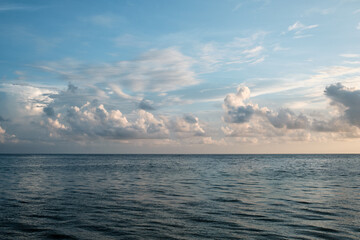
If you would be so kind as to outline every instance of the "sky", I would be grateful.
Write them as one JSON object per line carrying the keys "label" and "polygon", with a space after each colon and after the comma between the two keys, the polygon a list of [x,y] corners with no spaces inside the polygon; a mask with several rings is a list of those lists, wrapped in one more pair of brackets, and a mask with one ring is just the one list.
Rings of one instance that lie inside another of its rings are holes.
{"label": "sky", "polygon": [[303,1],[261,0],[176,0],[64,1],[0,1],[0,153],[360,153],[360,1],[345,0]]}

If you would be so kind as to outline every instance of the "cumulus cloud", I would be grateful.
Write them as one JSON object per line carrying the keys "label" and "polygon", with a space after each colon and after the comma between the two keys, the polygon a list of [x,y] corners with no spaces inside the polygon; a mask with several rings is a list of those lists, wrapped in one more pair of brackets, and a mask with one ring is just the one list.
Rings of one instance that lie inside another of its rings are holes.
{"label": "cumulus cloud", "polygon": [[[74,85],[69,84],[67,90],[48,95],[52,100],[49,104],[43,107],[43,117],[41,124],[49,129],[49,137],[84,140],[97,139],[97,138],[125,140],[138,139],[179,139],[193,137],[205,137],[205,131],[201,125],[199,119],[191,114],[187,114],[182,117],[177,117],[171,118],[163,116],[156,116],[147,111],[155,110],[153,101],[143,99],[138,102],[138,110],[132,112],[126,115],[115,106],[106,107],[98,100],[90,96],[81,94],[82,89],[78,89]],[[93,99],[83,104],[80,103],[87,99]]]}
{"label": "cumulus cloud", "polygon": [[253,103],[245,103],[245,102],[250,96],[250,92],[249,88],[245,86],[240,86],[242,87],[239,87],[236,94],[231,93],[226,96],[224,100],[223,109],[225,110],[225,114],[224,118],[225,122],[232,123],[243,123],[248,122],[255,113],[260,112],[259,107],[256,105],[251,104]]}
{"label": "cumulus cloud", "polygon": [[142,100],[141,100],[138,106],[141,109],[148,111],[155,110],[154,104],[153,101],[148,100],[144,99]]}
{"label": "cumulus cloud", "polygon": [[265,142],[271,139],[289,141],[306,141],[320,139],[325,136],[320,134],[330,134],[326,137],[337,138],[360,138],[360,90],[347,88],[340,83],[326,87],[325,94],[331,101],[331,105],[337,108],[338,114],[329,118],[322,118],[310,117],[301,112],[298,114],[287,108],[282,108],[277,111],[271,110],[265,107],[261,108],[254,104],[249,102],[250,91],[246,86],[239,87],[236,94],[230,93],[225,97],[223,106],[225,113],[223,120],[228,124],[221,128],[226,137],[233,137],[242,142],[250,142],[255,143],[260,140]]}
{"label": "cumulus cloud", "polygon": [[336,106],[341,109],[344,113],[345,118],[350,124],[355,126],[360,127],[360,90],[351,89],[344,86],[340,83],[328,86],[325,91],[326,96],[332,100],[332,104]]}
{"label": "cumulus cloud", "polygon": [[4,92],[11,97],[16,98],[16,104],[18,104],[21,106],[17,106],[15,110],[22,112],[22,114],[35,115],[39,115],[43,112],[43,108],[53,101],[53,100],[49,95],[58,93],[56,90],[41,87],[37,87],[26,84],[12,84],[4,83],[0,85],[0,91]]}
{"label": "cumulus cloud", "polygon": [[[125,116],[120,110],[112,110],[108,111],[105,106],[95,101],[89,102],[80,107],[72,106],[68,108],[66,114],[59,114],[53,117],[47,117],[42,123],[48,127],[51,137],[62,137],[81,140],[86,139],[94,139],[98,138],[123,140],[142,139],[168,139],[179,140],[194,137],[205,137],[205,131],[201,125],[199,119],[191,114],[187,114],[182,117],[177,117],[173,119],[163,116],[156,116],[142,109],[135,112],[129,116]],[[207,145],[211,142],[207,139]],[[214,145],[217,142],[213,141]],[[200,138],[198,141],[202,141]]]}
{"label": "cumulus cloud", "polygon": [[[177,141],[181,141],[195,137],[200,143],[200,138],[205,137],[205,130],[197,117],[188,113],[182,117],[154,115],[148,111],[154,110],[156,105],[153,101],[143,98],[131,98],[129,104],[122,99],[119,105],[107,96],[91,92],[89,88],[78,87],[73,84],[69,83],[66,89],[62,90],[53,90],[27,85],[21,85],[3,84],[1,90],[14,96],[14,101],[18,104],[15,109],[22,109],[29,105],[37,108],[35,112],[26,110],[22,115],[15,113],[17,117],[14,122],[4,122],[6,119],[1,116],[0,121],[10,125],[12,130],[14,129],[20,139],[27,140],[51,142],[56,141],[70,141],[75,140],[81,142],[95,141],[103,139],[112,140],[124,140],[153,139]],[[1,140],[4,141],[10,136],[3,132]],[[38,133],[36,137],[30,136],[33,134],[30,129],[35,129]],[[12,112],[9,116],[15,115]],[[207,143],[211,143],[208,138]]]}
{"label": "cumulus cloud", "polygon": [[279,111],[274,113],[270,111],[267,112],[266,115],[269,121],[274,127],[278,128],[297,129],[306,129],[309,125],[309,121],[307,117],[303,114],[296,115],[294,112],[289,109],[280,109]]}
{"label": "cumulus cloud", "polygon": [[197,117],[190,114],[186,114],[181,118],[177,118],[170,123],[170,128],[176,133],[178,137],[183,137],[202,136],[206,136],[205,131],[201,126],[198,118]]}
{"label": "cumulus cloud", "polygon": [[167,128],[163,119],[154,117],[155,116],[150,113],[143,110],[136,111],[136,119],[129,121],[126,116],[123,115],[120,110],[113,110],[109,111],[104,107],[105,106],[94,101],[93,103],[88,102],[81,107],[71,106],[64,115],[59,115],[59,118],[47,118],[47,124],[53,135],[70,136],[70,137],[75,136],[81,138],[95,138],[100,137],[110,139],[136,139],[167,138],[169,134],[169,130]]}

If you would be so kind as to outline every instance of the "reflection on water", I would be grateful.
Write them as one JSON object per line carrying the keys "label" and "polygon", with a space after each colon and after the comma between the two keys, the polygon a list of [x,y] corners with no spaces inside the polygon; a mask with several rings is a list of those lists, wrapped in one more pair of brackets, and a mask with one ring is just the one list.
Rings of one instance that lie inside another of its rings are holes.
{"label": "reflection on water", "polygon": [[176,239],[349,239],[360,239],[360,155],[0,155],[0,239]]}

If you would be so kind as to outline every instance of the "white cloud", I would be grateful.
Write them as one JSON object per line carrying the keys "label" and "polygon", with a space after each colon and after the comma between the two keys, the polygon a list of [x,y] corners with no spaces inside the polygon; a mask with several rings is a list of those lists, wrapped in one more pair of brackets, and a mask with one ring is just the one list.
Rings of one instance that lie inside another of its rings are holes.
{"label": "white cloud", "polygon": [[282,51],[286,51],[290,49],[289,48],[285,48],[280,46],[281,45],[275,45],[273,49],[274,52]]}
{"label": "white cloud", "polygon": [[[195,73],[192,69],[194,62],[192,58],[184,55],[178,50],[174,48],[168,48],[163,50],[153,49],[146,52],[136,59],[129,61],[121,61],[110,64],[87,65],[74,61],[68,61],[55,63],[51,63],[41,66],[36,66],[40,69],[56,74],[64,80],[78,83],[78,84],[87,82],[98,83],[105,83],[115,86],[119,86],[121,90],[125,88],[135,92],[165,92],[179,89],[199,83]],[[126,97],[123,92],[117,90],[118,96]]]}
{"label": "white cloud", "polygon": [[264,110],[260,110],[258,106],[251,103],[247,103],[245,102],[250,96],[250,92],[249,88],[245,86],[242,86],[237,89],[237,93],[235,94],[231,93],[226,96],[224,100],[223,109],[225,110],[224,121],[230,123],[244,123],[250,121],[253,115],[262,111]]}
{"label": "white cloud", "polygon": [[186,114],[181,118],[177,118],[171,122],[170,128],[176,133],[177,133],[177,136],[181,138],[197,136],[205,136],[205,131],[200,125],[199,119],[196,117],[190,114]]}
{"label": "white cloud", "polygon": [[120,22],[121,23],[125,22],[125,20],[122,16],[118,15],[110,14],[98,14],[100,15],[96,15],[84,18],[81,18],[82,21],[90,23],[97,26],[110,28],[111,27],[117,26]]}
{"label": "white cloud", "polygon": [[43,8],[41,7],[37,7],[25,5],[19,4],[3,4],[5,5],[0,5],[0,12],[5,11],[21,11],[19,10],[28,11],[37,10]]}
{"label": "white cloud", "polygon": [[25,114],[32,115],[39,115],[43,112],[43,108],[53,101],[53,100],[49,95],[58,93],[55,90],[23,84],[12,84],[4,83],[0,85],[0,90],[7,93],[14,97],[19,105],[17,109]]}
{"label": "white cloud", "polygon": [[80,107],[74,106],[68,108],[66,114],[60,115],[60,119],[57,118],[53,119],[48,118],[48,126],[53,136],[60,136],[64,137],[69,136],[69,138],[90,139],[99,138],[97,137],[108,139],[149,139],[168,138],[169,132],[163,119],[153,117],[155,116],[150,113],[143,110],[136,111],[136,119],[130,121],[118,110],[113,110],[109,111],[101,104],[87,102],[86,104]]}
{"label": "white cloud", "polygon": [[360,56],[360,54],[346,53],[347,54],[342,54],[339,56],[346,58],[359,58]]}
{"label": "white cloud", "polygon": [[142,100],[140,98],[131,96],[131,95],[124,93],[120,87],[114,83],[110,83],[112,84],[109,84],[109,86],[111,89],[113,91],[120,97],[124,99],[135,100],[140,101],[138,100]]}
{"label": "white cloud", "polygon": [[256,47],[249,49],[244,50],[243,53],[246,54],[247,59],[248,58],[252,58],[257,56],[265,49],[261,46],[256,46]]}
{"label": "white cloud", "polygon": [[147,44],[145,41],[139,39],[133,35],[129,34],[123,34],[123,35],[116,37],[114,40],[115,45],[119,47],[128,46],[139,46],[139,47],[143,46]]}
{"label": "white cloud", "polygon": [[360,61],[345,61],[342,63],[347,64],[356,65],[360,65]]}
{"label": "white cloud", "polygon": [[250,36],[241,38],[239,37],[233,38],[232,41],[226,43],[214,42],[207,43],[199,47],[200,51],[198,55],[199,55],[199,64],[201,68],[201,72],[213,72],[221,70],[227,70],[239,66],[243,64],[255,64],[264,61],[265,57],[264,53],[266,48],[263,45],[263,39],[266,34],[265,32],[258,32]]}
{"label": "white cloud", "polygon": [[318,27],[318,25],[317,24],[313,25],[309,25],[307,26],[298,21],[296,22],[292,25],[291,24],[288,28],[288,31],[292,31],[299,32],[306,30],[311,29]]}
{"label": "white cloud", "polygon": [[305,25],[298,21],[291,25],[288,28],[289,33],[290,32],[294,32],[295,35],[294,38],[303,38],[312,36],[313,35],[305,34],[303,33],[311,29],[317,28],[319,25],[316,24],[312,25]]}
{"label": "white cloud", "polygon": [[[195,115],[187,114],[180,118],[178,117],[172,119],[162,116],[157,117],[150,113],[142,109],[134,112],[126,117],[119,109],[108,111],[105,106],[96,102],[88,102],[80,107],[72,106],[65,110],[64,113],[52,117],[47,117],[43,124],[49,129],[51,137],[84,140],[96,139],[98,138],[118,140],[153,139],[173,139],[175,141],[188,138],[201,138],[206,136],[205,131],[201,125],[199,120]],[[208,140],[207,144],[211,143]]]}
{"label": "white cloud", "polygon": [[260,141],[264,142],[273,141],[318,141],[324,138],[338,139],[353,138],[360,138],[360,91],[352,88],[347,88],[339,83],[327,87],[325,91],[325,95],[332,100],[332,105],[339,109],[335,115],[322,118],[310,117],[303,113],[296,114],[291,109],[281,109],[277,111],[270,110],[267,108],[260,108],[255,104],[249,103],[250,91],[246,86],[239,87],[237,94],[229,93],[224,100],[223,108],[225,109],[224,121],[228,124],[222,127],[222,132],[228,137],[234,137],[237,141],[254,143]]}

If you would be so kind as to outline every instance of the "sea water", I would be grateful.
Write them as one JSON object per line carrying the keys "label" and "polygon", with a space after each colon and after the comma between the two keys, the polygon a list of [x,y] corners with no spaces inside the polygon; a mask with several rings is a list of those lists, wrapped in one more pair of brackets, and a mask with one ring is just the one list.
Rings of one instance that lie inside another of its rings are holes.
{"label": "sea water", "polygon": [[360,155],[0,155],[0,239],[360,239]]}

